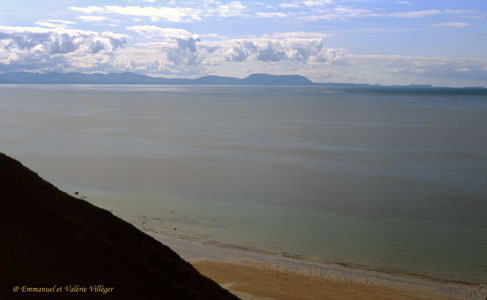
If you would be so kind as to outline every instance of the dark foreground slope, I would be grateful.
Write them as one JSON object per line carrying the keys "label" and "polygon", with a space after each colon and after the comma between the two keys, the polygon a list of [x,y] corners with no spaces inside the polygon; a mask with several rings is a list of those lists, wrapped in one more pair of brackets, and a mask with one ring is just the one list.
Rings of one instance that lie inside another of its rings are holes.
{"label": "dark foreground slope", "polygon": [[[0,299],[50,299],[54,298],[87,299],[206,299],[211,300],[238,299],[212,281],[202,276],[188,263],[167,247],[108,212],[60,191],[37,175],[6,155],[0,153]],[[56,285],[55,292],[31,293],[13,292],[14,287],[52,287]],[[105,294],[91,291],[89,287],[98,285],[114,288],[113,292]],[[88,288],[86,292],[68,292],[64,289],[70,285]],[[57,287],[63,287],[58,293]]]}

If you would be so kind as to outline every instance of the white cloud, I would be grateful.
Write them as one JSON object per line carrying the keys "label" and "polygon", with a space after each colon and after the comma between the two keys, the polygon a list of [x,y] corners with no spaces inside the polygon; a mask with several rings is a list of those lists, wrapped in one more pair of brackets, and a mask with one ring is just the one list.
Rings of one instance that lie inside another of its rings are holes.
{"label": "white cloud", "polygon": [[125,28],[145,40],[137,39],[137,44],[126,45],[128,36],[107,31],[102,33],[64,28],[20,27],[10,27],[0,26],[0,72],[25,70],[46,71],[123,72],[127,71],[171,77],[193,77],[211,74],[242,77],[251,72],[265,72],[279,74],[301,74],[317,81],[377,83],[387,84],[426,83],[449,85],[484,85],[487,74],[487,57],[427,57],[388,55],[355,55],[346,50],[326,47],[326,41],[329,35],[322,32],[283,32],[259,36],[251,36],[239,38],[230,38],[216,34],[205,34],[200,36],[184,29],[152,26],[144,26],[132,26]]}
{"label": "white cloud", "polygon": [[325,48],[323,39],[327,34],[307,32],[289,32],[287,33],[279,33],[258,37],[252,37],[240,39],[234,39],[220,42],[221,52],[227,61],[260,61],[270,63],[282,62],[286,61],[301,64],[309,64],[318,61],[324,62],[335,59],[336,54],[333,49]]}
{"label": "white cloud", "polygon": [[470,68],[462,67],[460,68],[453,69],[456,71],[459,72],[470,72],[471,70]]}
{"label": "white cloud", "polygon": [[35,22],[35,24],[42,27],[55,28],[65,28],[69,27],[69,25],[75,24],[74,22],[70,21],[63,20],[51,19],[52,20],[43,21],[39,21]]}
{"label": "white cloud", "polygon": [[[206,49],[202,48],[203,51],[198,51],[197,43],[200,42],[199,36],[191,33],[183,29],[173,28],[163,28],[155,26],[149,26],[135,26],[127,27],[127,29],[135,32],[150,40],[155,41],[152,45],[159,48],[166,61],[175,65],[196,65],[200,63],[203,53]],[[142,44],[142,46],[148,46],[146,45]]]}
{"label": "white cloud", "polygon": [[54,19],[50,19],[46,21],[53,23],[58,23],[66,25],[71,25],[75,24],[75,22],[66,20]]}
{"label": "white cloud", "polygon": [[464,14],[473,14],[477,12],[473,10],[456,10],[446,9],[445,12],[449,14],[461,15]]}
{"label": "white cloud", "polygon": [[254,14],[256,15],[254,16],[261,18],[280,18],[287,17],[288,15],[288,14],[281,12],[258,12]]}
{"label": "white cloud", "polygon": [[164,20],[172,22],[190,22],[201,21],[205,17],[229,17],[242,15],[246,7],[239,1],[234,1],[227,4],[216,3],[217,5],[202,8],[184,7],[173,7],[137,6],[125,6],[107,5],[103,7],[99,6],[81,7],[70,7],[71,10],[81,12],[88,14],[114,14],[137,17],[147,17],[153,21]]}
{"label": "white cloud", "polygon": [[245,6],[239,1],[233,1],[232,3],[219,5],[216,9],[216,15],[218,15],[222,17],[227,17],[238,16],[242,15],[243,11],[245,10]]}
{"label": "white cloud", "polygon": [[284,8],[296,8],[300,7],[300,5],[296,3],[283,3],[279,5],[279,7]]}
{"label": "white cloud", "polygon": [[135,32],[139,34],[143,35],[147,38],[174,38],[172,39],[181,38],[185,39],[193,37],[194,38],[198,38],[198,36],[191,33],[183,29],[171,28],[163,28],[155,26],[146,25],[142,26],[132,26],[125,28]]}
{"label": "white cloud", "polygon": [[335,6],[337,7],[330,8],[323,10],[316,14],[311,14],[304,16],[300,17],[299,19],[306,21],[333,20],[353,18],[370,17],[376,17],[381,15],[372,11],[368,9],[363,9],[344,6]]}
{"label": "white cloud", "polygon": [[465,28],[471,26],[471,24],[470,23],[458,22],[449,22],[445,23],[442,23],[434,24],[431,26],[440,27],[451,27],[460,29]]}
{"label": "white cloud", "polygon": [[388,76],[400,78],[409,76],[417,81],[432,83],[436,80],[467,80],[476,79],[480,81],[487,76],[487,58],[483,57],[457,57],[453,56],[447,57],[427,57],[409,56],[387,55],[347,55],[341,58],[340,64],[344,66],[353,67],[358,72],[366,72],[373,75],[368,76],[369,80],[373,82],[374,78],[381,78],[381,80],[376,79],[375,82],[387,82],[385,78]]}
{"label": "white cloud", "polygon": [[[119,56],[119,67],[129,65],[132,71],[149,72],[174,76],[198,76],[212,74],[243,77],[250,72],[263,72],[279,74],[299,74],[307,76],[314,80],[319,81],[395,84],[416,83],[431,83],[441,85],[479,85],[487,75],[487,58],[439,57],[422,57],[390,55],[354,55],[345,50],[328,48],[324,45],[328,34],[309,32],[287,32],[261,36],[230,39],[216,35],[210,40],[195,40],[190,32],[184,30],[160,28],[161,34],[150,34],[155,42],[146,45],[140,44],[138,49],[121,49],[125,53],[130,52],[130,56]],[[140,33],[160,31],[153,28],[151,30],[139,28]]]}
{"label": "white cloud", "polygon": [[216,71],[222,65],[240,63],[244,66],[258,63],[266,66],[286,64],[291,65],[304,65],[309,66],[315,63],[327,64],[340,55],[335,51],[324,46],[323,41],[328,35],[323,33],[307,32],[288,32],[262,36],[231,39],[215,34],[204,34],[205,40],[201,40],[199,36],[183,29],[173,28],[165,28],[154,26],[131,26],[126,29],[133,31],[143,36],[151,42],[145,43],[139,43],[131,48],[122,49],[119,53],[126,53],[130,56],[117,55],[118,66],[130,66],[132,71],[158,72],[162,74],[197,75],[206,75]]}
{"label": "white cloud", "polygon": [[403,5],[410,5],[412,4],[408,1],[394,1],[398,4]]}
{"label": "white cloud", "polygon": [[105,12],[104,8],[95,6],[90,6],[88,7],[83,7],[85,8],[79,7],[69,7],[70,10],[81,12],[87,14],[99,13],[103,13]]}
{"label": "white cloud", "polygon": [[26,69],[47,68],[61,68],[70,67],[75,57],[83,57],[87,58],[90,56],[99,57],[112,55],[116,49],[120,48],[125,46],[127,36],[109,32],[105,32],[101,34],[90,31],[70,29],[58,27],[54,28],[32,27],[18,27],[0,26],[0,70],[14,68]]}
{"label": "white cloud", "polygon": [[166,7],[150,7],[128,6],[123,7],[119,6],[105,6],[106,12],[114,14],[126,15],[130,16],[149,17],[154,20],[161,19],[167,20],[173,22],[188,22],[197,21],[201,20],[201,11],[196,9],[190,8],[184,8],[176,7],[178,8]]}
{"label": "white cloud", "polygon": [[103,16],[83,16],[85,15],[77,17],[77,18],[84,21],[92,22],[96,22],[103,21],[107,20],[107,18]]}
{"label": "white cloud", "polygon": [[270,36],[270,37],[279,39],[286,38],[292,38],[309,39],[318,38],[320,39],[332,36],[330,34],[315,32],[282,32],[280,33],[275,33],[271,35]]}
{"label": "white cloud", "polygon": [[35,24],[42,27],[55,28],[61,27],[65,27],[67,25],[62,24],[49,22],[43,21],[36,21]]}
{"label": "white cloud", "polygon": [[422,10],[420,11],[416,11],[402,12],[394,13],[390,14],[390,16],[400,18],[420,18],[441,14],[441,11],[437,10]]}
{"label": "white cloud", "polygon": [[169,7],[153,7],[149,6],[145,7],[137,6],[118,6],[108,5],[103,7],[97,7],[93,6],[85,8],[77,7],[70,7],[71,10],[78,11],[89,14],[93,13],[104,14],[115,14],[140,17],[148,17],[155,21],[162,19],[173,22],[192,22],[201,20],[201,10],[190,8],[179,7],[175,8]]}
{"label": "white cloud", "polygon": [[309,7],[316,6],[321,6],[327,4],[332,4],[335,2],[331,0],[308,0],[306,1],[302,1],[302,4]]}

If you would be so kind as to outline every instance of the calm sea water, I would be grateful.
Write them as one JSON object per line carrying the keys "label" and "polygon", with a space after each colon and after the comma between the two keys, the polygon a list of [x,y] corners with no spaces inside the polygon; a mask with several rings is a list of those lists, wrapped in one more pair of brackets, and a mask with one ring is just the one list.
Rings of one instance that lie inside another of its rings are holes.
{"label": "calm sea water", "polygon": [[78,192],[89,201],[110,210],[144,230],[204,241],[227,244],[324,263],[340,263],[391,272],[403,272],[436,278],[487,284],[487,96],[442,92],[424,94],[401,91],[359,91],[345,88],[301,87],[107,86],[26,86],[0,85],[0,151],[16,158],[68,193]]}

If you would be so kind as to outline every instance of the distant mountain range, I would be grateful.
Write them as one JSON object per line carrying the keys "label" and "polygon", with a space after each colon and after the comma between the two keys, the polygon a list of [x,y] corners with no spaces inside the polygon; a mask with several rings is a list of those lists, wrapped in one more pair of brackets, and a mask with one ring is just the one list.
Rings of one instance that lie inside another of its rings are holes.
{"label": "distant mountain range", "polygon": [[168,78],[154,77],[138,74],[128,72],[124,73],[110,73],[106,74],[96,73],[92,74],[76,73],[40,73],[14,72],[8,73],[0,74],[0,83],[3,84],[180,84],[203,85],[313,85],[314,83],[304,76],[296,75],[280,75],[258,74],[253,74],[243,79],[233,77],[211,76],[206,76],[195,79]]}
{"label": "distant mountain range", "polygon": [[430,92],[447,92],[474,93],[487,94],[487,89],[483,87],[455,88],[433,87],[430,85],[417,85],[391,86],[345,83],[316,83],[301,75],[288,75],[252,74],[244,78],[216,76],[206,76],[195,79],[171,78],[153,77],[129,72],[121,73],[110,73],[106,74],[98,73],[89,74],[79,73],[41,73],[19,72],[7,72],[0,75],[0,84],[163,84],[186,85],[251,85],[274,86],[324,86],[332,88],[349,88],[363,90],[385,91]]}

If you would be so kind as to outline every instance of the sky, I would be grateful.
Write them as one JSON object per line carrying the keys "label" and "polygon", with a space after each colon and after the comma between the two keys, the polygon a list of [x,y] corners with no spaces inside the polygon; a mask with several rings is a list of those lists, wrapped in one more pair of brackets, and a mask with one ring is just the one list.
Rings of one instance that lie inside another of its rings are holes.
{"label": "sky", "polygon": [[305,76],[316,82],[344,82],[378,84],[429,84],[445,86],[487,86],[487,0],[390,0],[310,0],[262,1],[187,0],[183,1],[145,0],[48,0],[38,1],[16,0],[0,0],[0,72],[79,72],[88,73],[129,72],[169,78],[195,78],[207,75],[244,77],[252,73],[297,74]]}

